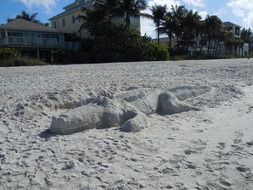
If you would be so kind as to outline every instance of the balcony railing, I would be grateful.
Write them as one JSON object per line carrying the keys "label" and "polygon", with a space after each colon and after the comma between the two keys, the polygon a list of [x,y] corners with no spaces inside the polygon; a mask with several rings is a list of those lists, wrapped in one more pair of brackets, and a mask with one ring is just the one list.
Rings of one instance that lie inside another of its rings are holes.
{"label": "balcony railing", "polygon": [[59,40],[51,38],[47,38],[33,37],[8,37],[6,38],[0,39],[0,45],[18,46],[23,46],[36,47],[53,48],[59,48],[65,45],[63,44],[61,44]]}

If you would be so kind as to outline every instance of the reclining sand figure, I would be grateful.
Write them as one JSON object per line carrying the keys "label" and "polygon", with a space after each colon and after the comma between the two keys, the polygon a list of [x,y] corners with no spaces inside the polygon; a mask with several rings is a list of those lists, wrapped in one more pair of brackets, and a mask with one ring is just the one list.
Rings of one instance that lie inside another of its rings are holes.
{"label": "reclining sand figure", "polygon": [[164,91],[158,90],[147,94],[143,93],[132,95],[128,94],[119,96],[114,99],[110,99],[106,97],[102,97],[94,98],[94,101],[85,105],[72,109],[61,115],[52,118],[50,129],[54,134],[71,134],[93,128],[101,128],[118,127],[121,131],[128,132],[136,132],[146,127],[147,127],[146,116],[155,113],[162,115],[166,115],[178,113],[193,110],[197,111],[199,109],[189,105],[179,100],[177,96],[183,100],[194,95],[195,96],[205,93],[206,89],[200,91],[194,92],[194,89],[187,93],[174,89],[176,96],[169,91]]}

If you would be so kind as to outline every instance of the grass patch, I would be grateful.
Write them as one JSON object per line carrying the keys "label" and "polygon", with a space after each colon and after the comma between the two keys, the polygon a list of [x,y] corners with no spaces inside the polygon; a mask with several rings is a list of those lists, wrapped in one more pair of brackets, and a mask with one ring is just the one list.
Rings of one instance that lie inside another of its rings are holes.
{"label": "grass patch", "polygon": [[30,58],[16,57],[18,58],[14,58],[4,59],[0,60],[0,67],[6,67],[23,66],[31,66],[42,65],[46,65],[46,63],[41,61],[37,59]]}

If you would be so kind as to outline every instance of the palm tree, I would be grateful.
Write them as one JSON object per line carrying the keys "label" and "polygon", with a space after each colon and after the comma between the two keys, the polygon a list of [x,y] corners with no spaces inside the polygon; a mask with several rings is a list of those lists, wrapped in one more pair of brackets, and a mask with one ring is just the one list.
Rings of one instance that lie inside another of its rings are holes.
{"label": "palm tree", "polygon": [[119,0],[95,0],[94,3],[94,11],[97,12],[104,13],[104,18],[108,23],[109,29],[110,27],[112,22],[112,18],[120,15],[121,14],[120,9],[120,5]]}
{"label": "palm tree", "polygon": [[106,33],[110,39],[111,37],[112,19],[117,16],[121,14],[119,5],[119,0],[93,0],[93,6],[88,8],[83,8],[82,10],[83,14],[78,17],[84,22],[81,25],[79,30],[80,34],[82,30],[86,29],[92,36],[96,38],[100,36],[100,37],[104,35]]}
{"label": "palm tree", "polygon": [[186,43],[187,52],[189,48],[189,45],[195,45],[195,54],[196,52],[196,51],[198,43],[198,39],[200,31],[201,19],[201,17],[197,11],[193,12],[192,10],[190,11],[189,11],[183,21],[183,29],[184,27],[183,33],[183,37],[185,45]]}
{"label": "palm tree", "polygon": [[172,40],[175,24],[173,16],[171,12],[167,12],[167,13],[164,18],[164,22],[162,24],[161,29],[161,33],[163,34],[167,34],[169,38],[169,47],[171,50],[172,44]]}
{"label": "palm tree", "polygon": [[224,31],[223,34],[223,39],[226,47],[225,50],[226,50],[225,54],[227,55],[231,55],[233,52],[233,45],[235,41],[234,34],[232,32],[228,31]]}
{"label": "palm tree", "polygon": [[[39,13],[34,13],[30,15],[30,14],[25,11],[23,11],[18,15],[17,15],[15,19],[23,19],[29,21],[37,23],[40,23],[40,21],[36,19],[36,18],[38,14]],[[7,22],[13,21],[14,20],[13,18],[9,18],[8,17]]]}
{"label": "palm tree", "polygon": [[244,42],[245,43],[251,43],[253,39],[252,34],[252,32],[250,28],[249,29],[243,28],[241,32],[241,38]]}
{"label": "palm tree", "polygon": [[151,7],[152,17],[154,24],[156,25],[157,37],[158,45],[160,42],[160,29],[162,28],[160,28],[163,21],[165,17],[167,10],[167,9],[166,5],[163,6],[159,5],[155,5]]}
{"label": "palm tree", "polygon": [[206,36],[208,43],[208,52],[209,54],[211,49],[215,49],[215,46],[220,43],[220,36],[224,30],[222,22],[219,17],[215,16],[210,16],[208,15],[205,20],[205,25],[206,29],[205,30]]}
{"label": "palm tree", "polygon": [[180,37],[181,38],[184,25],[183,27],[183,21],[186,16],[188,12],[188,10],[184,7],[186,6],[173,6],[171,7],[172,13],[172,15],[174,19],[175,24],[174,27],[174,32],[177,39],[177,43]]}
{"label": "palm tree", "polygon": [[97,29],[99,25],[100,24],[105,22],[104,17],[104,12],[100,10],[95,10],[95,8],[93,7],[91,8],[87,8],[89,9],[83,8],[82,12],[84,13],[82,15],[78,16],[78,19],[82,20],[83,22],[80,27],[79,31],[81,34],[81,31],[86,30],[91,34],[95,36],[97,36],[98,33],[103,32],[98,30]]}
{"label": "palm tree", "polygon": [[125,24],[127,28],[129,27],[131,23],[130,18],[132,16],[138,16],[142,15],[145,16],[145,14],[142,14],[141,11],[146,9],[147,5],[146,1],[144,0],[120,0],[120,7],[123,17],[124,15]]}

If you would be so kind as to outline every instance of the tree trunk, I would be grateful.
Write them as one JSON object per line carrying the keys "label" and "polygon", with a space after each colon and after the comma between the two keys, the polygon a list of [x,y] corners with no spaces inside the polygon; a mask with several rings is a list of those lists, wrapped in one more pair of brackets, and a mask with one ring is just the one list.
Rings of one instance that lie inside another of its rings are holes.
{"label": "tree trunk", "polygon": [[125,20],[126,24],[126,28],[129,28],[130,26],[130,21],[131,23],[130,18],[130,17],[129,13],[126,13],[126,19]]}
{"label": "tree trunk", "polygon": [[159,45],[160,43],[160,24],[157,29],[157,41]]}
{"label": "tree trunk", "polygon": [[171,50],[172,46],[172,32],[169,32],[169,47]]}

